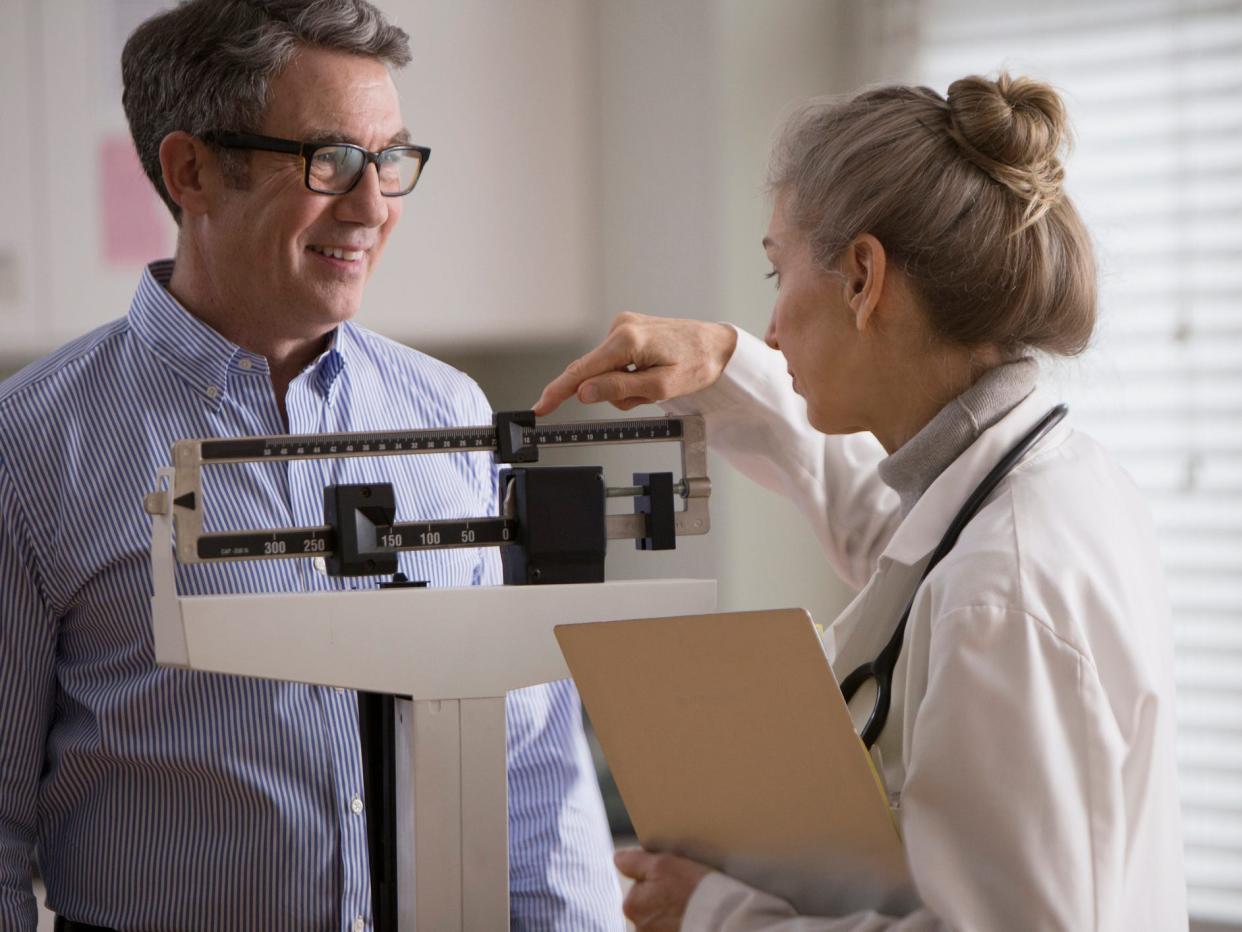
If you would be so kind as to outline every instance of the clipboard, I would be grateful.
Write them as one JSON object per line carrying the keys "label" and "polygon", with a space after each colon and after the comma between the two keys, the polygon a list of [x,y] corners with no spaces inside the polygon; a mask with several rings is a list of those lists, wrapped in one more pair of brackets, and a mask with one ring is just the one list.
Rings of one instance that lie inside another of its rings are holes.
{"label": "clipboard", "polygon": [[682,854],[786,900],[806,915],[839,915],[867,908],[901,915],[917,905],[899,835],[882,784],[857,733],[809,614],[802,608],[560,625],[554,631],[644,849]]}

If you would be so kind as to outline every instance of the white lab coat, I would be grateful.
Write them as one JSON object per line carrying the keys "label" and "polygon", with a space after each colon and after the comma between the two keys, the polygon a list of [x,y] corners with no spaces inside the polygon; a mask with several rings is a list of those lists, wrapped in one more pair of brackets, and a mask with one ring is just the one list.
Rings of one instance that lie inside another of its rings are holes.
{"label": "white lab coat", "polygon": [[[715,872],[702,882],[689,903],[683,929],[707,932],[870,932],[874,930],[1175,930],[1187,927],[1181,825],[1176,775],[1172,643],[1164,584],[1150,515],[1131,481],[1092,440],[1061,422],[1021,463],[966,528],[957,545],[919,590],[906,631],[888,722],[874,752],[899,823],[922,908],[900,918],[869,912],[830,918],[796,917],[787,903]],[[812,522],[834,568],[862,591],[829,629],[824,641],[838,679],[877,654],[896,624],[925,562],[961,503],[1002,455],[1053,405],[1038,390],[982,436],[938,477],[903,522],[875,467],[884,452],[870,435],[824,436],[807,425],[804,402],[792,391],[781,355],[741,332],[737,350],[719,383],[704,392],[666,404],[671,411],[705,413],[711,447],[756,481],[793,499]],[[863,722],[871,706],[855,701],[856,724]]]}

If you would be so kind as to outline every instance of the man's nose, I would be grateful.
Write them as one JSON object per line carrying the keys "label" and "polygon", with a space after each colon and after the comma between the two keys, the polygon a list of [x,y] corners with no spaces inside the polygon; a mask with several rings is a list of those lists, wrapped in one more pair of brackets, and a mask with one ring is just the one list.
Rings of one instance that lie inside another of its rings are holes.
{"label": "man's nose", "polygon": [[387,221],[389,208],[388,199],[382,195],[379,181],[378,166],[368,163],[354,188],[346,194],[337,197],[336,215],[339,219],[372,227],[382,226]]}

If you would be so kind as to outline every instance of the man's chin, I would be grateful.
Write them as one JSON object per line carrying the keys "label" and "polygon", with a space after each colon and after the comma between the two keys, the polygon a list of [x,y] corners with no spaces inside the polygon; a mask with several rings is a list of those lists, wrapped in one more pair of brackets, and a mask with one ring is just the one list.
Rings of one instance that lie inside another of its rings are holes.
{"label": "man's chin", "polygon": [[350,292],[346,294],[336,293],[310,295],[304,305],[312,318],[323,323],[329,327],[334,327],[355,317],[361,308],[362,294]]}
{"label": "man's chin", "polygon": [[330,320],[337,324],[352,320],[359,312],[361,308],[361,301],[351,301],[332,305],[325,309],[325,318]]}

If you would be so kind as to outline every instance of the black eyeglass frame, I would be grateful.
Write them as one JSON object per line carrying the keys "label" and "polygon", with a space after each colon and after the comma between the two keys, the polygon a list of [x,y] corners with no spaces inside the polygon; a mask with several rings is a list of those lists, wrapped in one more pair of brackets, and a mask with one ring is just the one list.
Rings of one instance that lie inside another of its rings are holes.
{"label": "black eyeglass frame", "polygon": [[[313,193],[329,196],[337,196],[350,193],[358,184],[366,170],[367,164],[375,164],[378,174],[380,156],[395,151],[416,151],[420,155],[419,171],[408,190],[393,193],[381,192],[384,197],[402,197],[412,192],[429,160],[431,152],[430,148],[411,144],[398,144],[373,152],[355,144],[344,142],[309,143],[256,134],[228,132],[208,132],[201,137],[204,141],[226,148],[265,151],[297,155],[303,159],[305,187]],[[348,188],[338,192],[319,190],[312,186],[310,176],[311,160],[315,152],[321,149],[342,147],[356,150],[364,156],[362,168]]]}

